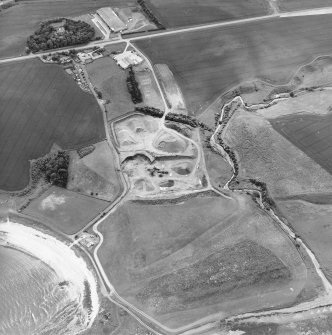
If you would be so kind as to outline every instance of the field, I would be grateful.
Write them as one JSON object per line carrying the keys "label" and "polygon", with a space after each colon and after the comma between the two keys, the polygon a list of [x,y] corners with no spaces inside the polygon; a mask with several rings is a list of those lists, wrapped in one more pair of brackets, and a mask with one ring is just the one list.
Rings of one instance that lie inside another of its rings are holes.
{"label": "field", "polygon": [[100,141],[105,138],[104,126],[101,112],[92,94],[83,92],[79,87],[64,71],[59,65],[46,65],[37,60],[13,63],[8,63],[0,66],[0,100],[1,104],[0,127],[0,141],[1,145],[0,154],[1,167],[0,182],[0,189],[11,190],[18,190],[24,188],[29,183],[29,161],[47,154],[55,143],[63,149],[68,149],[82,147]]}
{"label": "field", "polygon": [[308,201],[300,200],[288,200],[286,201],[278,201],[278,206],[288,221],[294,228],[299,235],[306,241],[310,248],[317,257],[325,273],[330,281],[332,280],[331,240],[332,236],[332,225],[331,221],[332,209],[332,204],[331,199],[329,204],[315,204]]}
{"label": "field", "polygon": [[168,327],[177,328],[217,312],[219,318],[232,314],[292,302],[304,286],[307,276],[307,271],[291,241],[287,238],[264,212],[260,211],[250,198],[238,195],[231,198],[221,197],[211,194],[187,199],[181,198],[176,202],[154,202],[128,201],[98,227],[105,239],[97,254],[111,282],[121,296]]}
{"label": "field", "polygon": [[312,60],[318,55],[331,53],[332,35],[331,37],[332,21],[330,15],[272,19],[240,25],[229,26],[199,31],[152,38],[136,42],[139,48],[148,55],[154,64],[167,64],[173,73],[184,95],[188,110],[196,113],[202,111],[221,94],[242,82],[257,78],[269,80],[280,84],[288,82],[298,67]]}
{"label": "field", "polygon": [[53,230],[62,232],[66,234],[73,234],[77,232],[104,209],[109,205],[108,202],[102,201],[73,192],[56,187],[52,187],[39,198],[33,200],[23,213],[35,218],[51,228]]}
{"label": "field", "polygon": [[239,164],[239,178],[253,178],[266,183],[270,192],[273,197],[294,195],[298,194],[307,193],[329,192],[332,191],[332,176],[322,168],[309,157],[274,130],[268,121],[261,116],[257,114],[239,109],[230,120],[224,132],[223,136],[226,143],[235,151]]}
{"label": "field", "polygon": [[96,144],[93,152],[82,158],[80,158],[76,152],[71,153],[71,159],[69,169],[69,173],[67,189],[108,201],[112,202],[121,192],[122,186],[118,175],[116,171],[116,153],[112,151],[106,141]]}
{"label": "field", "polygon": [[162,0],[148,0],[149,6],[153,11],[154,14],[160,19],[161,23],[170,28],[208,23],[219,21],[233,20],[250,17],[265,15],[269,12],[269,3],[265,0],[251,0],[247,1],[243,0],[228,0],[220,2],[220,0],[206,0],[202,1],[190,0],[170,0],[166,1]]}
{"label": "field", "polygon": [[288,11],[301,10],[317,8],[326,7],[332,7],[332,0],[283,0],[279,0],[278,3],[280,10],[284,11]]}
{"label": "field", "polygon": [[108,6],[124,6],[127,4],[135,5],[136,2],[132,0],[98,0],[94,1],[86,0],[68,0],[64,1],[58,0],[24,0],[19,2],[19,4],[5,11],[0,12],[0,53],[1,57],[7,57],[17,55],[24,53],[25,46],[27,37],[33,33],[37,29],[40,22],[49,19],[63,16],[68,17],[74,16],[73,17],[89,13],[93,13],[97,8]]}
{"label": "field", "polygon": [[211,183],[213,187],[218,188],[222,188],[233,175],[233,171],[229,163],[224,159],[223,159],[221,155],[216,153],[212,151],[205,147],[203,151],[204,153],[205,160],[207,172]]}
{"label": "field", "polygon": [[291,115],[278,118],[270,121],[273,127],[277,131],[304,152],[327,171],[332,174],[332,116],[331,114],[323,116],[321,115],[311,115],[304,114],[300,115]]}
{"label": "field", "polygon": [[104,57],[94,61],[94,62],[87,65],[87,70],[92,84],[101,91],[104,100],[109,99],[110,103],[106,105],[108,120],[112,120],[129,112],[134,111],[135,107],[132,101],[129,93],[127,89],[126,81],[128,74],[128,72],[121,69],[111,57]]}

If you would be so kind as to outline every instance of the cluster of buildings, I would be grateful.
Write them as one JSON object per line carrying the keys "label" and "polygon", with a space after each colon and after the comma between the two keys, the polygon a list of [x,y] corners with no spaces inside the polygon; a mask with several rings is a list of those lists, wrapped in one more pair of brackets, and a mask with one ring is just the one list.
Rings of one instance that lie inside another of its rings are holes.
{"label": "cluster of buildings", "polygon": [[101,48],[97,49],[99,50],[95,50],[88,52],[81,52],[77,53],[77,56],[81,63],[83,63],[83,64],[91,62],[96,59],[103,57],[103,49]]}

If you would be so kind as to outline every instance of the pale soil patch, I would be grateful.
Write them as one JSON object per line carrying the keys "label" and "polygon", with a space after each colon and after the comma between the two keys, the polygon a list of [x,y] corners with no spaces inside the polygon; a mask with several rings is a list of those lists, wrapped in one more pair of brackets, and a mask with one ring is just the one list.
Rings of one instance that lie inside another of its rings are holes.
{"label": "pale soil patch", "polygon": [[142,92],[144,105],[153,107],[162,110],[164,110],[164,105],[157,86],[155,82],[154,77],[150,69],[149,68],[145,68],[141,70],[137,71],[136,68],[134,68],[136,76],[137,81],[138,81],[141,92]]}
{"label": "pale soil patch", "polygon": [[43,210],[50,210],[54,211],[55,210],[60,206],[65,203],[66,199],[63,195],[59,196],[58,196],[55,194],[51,194],[46,198],[42,200],[40,207]]}
{"label": "pale soil patch", "polygon": [[60,188],[53,186],[39,197],[33,200],[26,209],[23,210],[23,213],[36,218],[50,228],[56,231],[62,232],[66,234],[73,234],[80,230],[104,209],[108,206],[108,202],[99,200]]}
{"label": "pale soil patch", "polygon": [[162,155],[180,154],[183,156],[197,156],[197,151],[193,144],[173,131],[169,130],[160,129],[160,120],[150,116],[138,115],[136,114],[114,123],[113,127],[120,153],[124,152],[147,151],[151,154]]}
{"label": "pale soil patch", "polygon": [[[198,150],[194,143],[185,136],[172,129],[161,127],[160,120],[152,117],[139,114],[135,114],[118,121],[113,124],[113,129],[115,136],[122,163],[121,167],[128,177],[130,181],[130,189],[132,197],[168,197],[186,193],[189,191],[202,189],[208,186],[207,179],[205,175],[203,155],[199,155]],[[198,133],[189,129],[184,130],[189,133],[191,138],[197,139]]]}
{"label": "pale soil patch", "polygon": [[310,158],[273,129],[269,122],[259,115],[239,109],[231,119],[228,124],[224,132],[224,138],[226,143],[235,151],[239,164],[239,178],[252,178],[257,179],[266,183],[270,192],[273,197],[304,193],[330,192],[332,189],[332,176],[323,169]]}
{"label": "pale soil patch", "polygon": [[67,188],[70,190],[93,196],[100,199],[113,202],[120,193],[122,188],[116,168],[115,161],[116,160],[115,153],[110,148],[107,142],[101,142],[95,145],[95,150],[87,156],[80,158],[76,152],[72,152],[70,162]]}
{"label": "pale soil patch", "polygon": [[154,67],[159,80],[161,82],[161,86],[166,96],[166,100],[169,107],[173,113],[187,114],[187,111],[183,95],[180,88],[177,83],[173,74],[169,68],[166,64],[156,64]]}
{"label": "pale soil patch", "polygon": [[[257,207],[249,197],[238,195],[232,199],[211,196],[181,199],[176,203],[159,203],[127,202],[99,227],[105,238],[98,254],[106,272],[118,293],[133,304],[169,327],[180,327],[212,314],[219,313],[219,318],[251,310],[292,303],[304,286],[307,276],[307,271],[295,247],[268,215]],[[256,266],[257,259],[264,259],[264,262]],[[283,265],[274,267],[275,262],[281,261]],[[256,252],[261,253],[262,258],[253,256]],[[202,284],[201,279],[207,275],[206,281]],[[230,253],[225,260],[222,254]],[[252,250],[243,252],[247,247]],[[236,278],[231,277],[237,272]],[[283,266],[288,270],[283,272]]]}

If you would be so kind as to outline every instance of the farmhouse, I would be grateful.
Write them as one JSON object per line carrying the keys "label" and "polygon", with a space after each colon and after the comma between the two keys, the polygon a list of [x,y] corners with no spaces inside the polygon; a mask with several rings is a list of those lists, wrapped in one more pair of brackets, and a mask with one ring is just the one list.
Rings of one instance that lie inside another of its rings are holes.
{"label": "farmhouse", "polygon": [[127,25],[121,20],[113,10],[111,7],[105,7],[97,10],[96,13],[107,26],[110,30],[117,33],[127,29]]}
{"label": "farmhouse", "polygon": [[126,51],[122,53],[114,56],[113,58],[121,68],[126,69],[130,66],[133,65],[137,65],[143,62],[143,59],[133,51]]}

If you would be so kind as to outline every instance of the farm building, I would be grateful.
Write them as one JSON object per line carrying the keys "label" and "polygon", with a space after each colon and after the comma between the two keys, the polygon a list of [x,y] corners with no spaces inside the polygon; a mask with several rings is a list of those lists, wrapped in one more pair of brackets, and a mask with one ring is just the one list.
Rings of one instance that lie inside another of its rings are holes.
{"label": "farm building", "polygon": [[133,65],[137,65],[143,62],[143,59],[133,51],[126,51],[122,53],[115,55],[113,58],[121,68],[126,69],[130,66]]}
{"label": "farm building", "polygon": [[101,8],[96,11],[97,14],[101,19],[109,28],[112,31],[117,33],[127,29],[127,25],[121,20],[113,10],[111,7],[103,7],[105,8]]}

